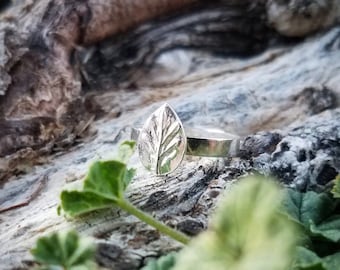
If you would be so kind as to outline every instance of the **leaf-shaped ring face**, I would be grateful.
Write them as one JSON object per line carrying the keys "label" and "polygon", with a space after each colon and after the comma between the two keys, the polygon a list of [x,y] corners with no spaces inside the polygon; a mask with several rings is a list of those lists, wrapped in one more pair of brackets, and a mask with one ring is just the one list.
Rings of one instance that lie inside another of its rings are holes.
{"label": "leaf-shaped ring face", "polygon": [[183,159],[187,145],[187,141],[182,124],[176,113],[168,104],[164,104],[152,114],[150,116],[146,121],[140,132],[137,145],[140,159],[142,164],[149,170],[159,175],[169,173],[176,169]]}

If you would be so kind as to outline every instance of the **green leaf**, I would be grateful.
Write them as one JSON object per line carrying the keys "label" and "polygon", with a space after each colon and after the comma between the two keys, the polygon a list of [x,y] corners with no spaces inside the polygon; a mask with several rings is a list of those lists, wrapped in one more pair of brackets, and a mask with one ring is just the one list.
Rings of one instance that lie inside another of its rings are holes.
{"label": "green leaf", "polygon": [[322,258],[312,251],[307,249],[303,247],[298,247],[295,255],[297,259],[296,260],[293,267],[294,270],[337,270],[339,269],[340,261],[340,252],[332,254],[333,255],[326,256]]}
{"label": "green leaf", "polygon": [[333,242],[339,242],[340,240],[340,216],[338,215],[334,215],[329,218],[318,225],[315,225],[313,222],[310,227],[312,233],[316,235],[321,236],[326,239]]}
{"label": "green leaf", "polygon": [[131,157],[134,152],[135,146],[135,141],[124,141],[119,147],[117,160],[121,161],[123,163],[127,163]]}
{"label": "green leaf", "polygon": [[335,181],[332,191],[334,198],[340,198],[340,175],[338,175],[335,180]]}
{"label": "green leaf", "polygon": [[226,194],[221,203],[212,221],[212,227],[207,231],[201,234],[190,242],[188,247],[178,254],[177,260],[174,270],[193,269],[208,270],[212,269],[217,270],[231,269],[236,270],[285,270],[291,265],[293,254],[295,247],[297,230],[294,224],[285,216],[279,213],[281,205],[281,193],[278,187],[271,181],[256,177],[251,177],[242,181]]}
{"label": "green leaf", "polygon": [[125,141],[120,145],[118,153],[118,160],[98,161],[94,163],[91,167],[88,175],[85,180],[84,185],[84,191],[90,191],[95,193],[102,197],[112,200],[117,200],[122,198],[124,192],[129,183],[133,177],[135,173],[135,169],[127,169],[126,164],[125,164],[134,152],[135,141]]}
{"label": "green leaf", "polygon": [[340,216],[335,214],[337,205],[337,201],[326,193],[320,193],[320,194],[310,191],[306,193],[301,193],[290,189],[286,191],[286,195],[283,204],[289,216],[304,227],[304,234],[299,235],[300,238],[304,238],[304,242],[307,243],[312,241],[315,248],[321,255],[329,254],[332,249],[331,246],[340,241]]}
{"label": "green leaf", "polygon": [[301,193],[297,191],[291,189],[287,189],[286,194],[283,201],[283,205],[286,211],[291,218],[295,221],[301,224],[309,231],[312,223],[317,225],[330,216],[336,207],[336,203],[331,197],[324,193],[319,194],[315,192],[311,191],[305,193]]}
{"label": "green leaf", "polygon": [[124,190],[125,190],[133,178],[136,173],[136,169],[132,168],[128,169],[127,169],[124,176],[124,182],[123,180]]}
{"label": "green leaf", "polygon": [[95,247],[91,239],[85,238],[80,238],[78,234],[74,231],[66,231],[64,232],[53,233],[47,236],[39,238],[36,243],[36,245],[31,251],[32,254],[37,262],[48,266],[47,269],[51,269],[55,266],[63,267],[63,269],[81,269],[88,270],[96,268],[88,268],[89,265],[94,266],[93,261],[94,257]]}
{"label": "green leaf", "polygon": [[109,161],[98,161],[94,163],[91,167],[88,175],[85,180],[84,185],[84,191],[89,191],[97,194],[102,197],[115,201],[122,198],[125,186],[124,182],[126,170],[126,164],[120,162],[115,160],[111,160]]}
{"label": "green leaf", "polygon": [[61,196],[61,206],[64,210],[67,215],[71,216],[75,216],[83,214],[92,211],[105,208],[112,207],[116,200],[107,199],[95,193],[86,191],[62,191]]}
{"label": "green leaf", "polygon": [[323,260],[323,264],[325,265],[325,269],[330,270],[339,270],[340,266],[340,252],[324,257],[322,260]]}
{"label": "green leaf", "polygon": [[[83,188],[82,190],[62,191],[61,196],[61,207],[67,215],[74,216],[89,212],[94,210],[111,207],[121,200],[123,200],[123,194],[128,185],[135,174],[135,169],[127,169],[125,162],[133,153],[135,142],[127,141],[120,145],[118,157],[120,160],[97,161],[91,166],[88,174],[85,179]],[[60,213],[62,209],[58,208],[58,213]]]}
{"label": "green leaf", "polygon": [[169,270],[173,269],[174,265],[175,265],[176,257],[177,254],[175,253],[170,253],[164,256],[163,256],[156,260],[153,260],[149,261],[147,265],[140,270]]}
{"label": "green leaf", "polygon": [[295,255],[297,259],[294,263],[293,269],[300,270],[328,270],[323,266],[322,262],[322,259],[316,254],[310,250],[305,248],[306,247],[297,247]]}
{"label": "green leaf", "polygon": [[[70,269],[71,270],[93,270],[98,269],[98,267],[96,263],[94,262],[88,262],[83,265],[72,266]],[[53,269],[48,269],[51,270],[55,270]]]}

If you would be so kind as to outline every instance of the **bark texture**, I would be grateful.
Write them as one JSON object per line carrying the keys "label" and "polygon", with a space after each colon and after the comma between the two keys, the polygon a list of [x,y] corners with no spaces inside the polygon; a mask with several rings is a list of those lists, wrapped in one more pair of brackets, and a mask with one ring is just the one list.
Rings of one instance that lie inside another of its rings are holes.
{"label": "bark texture", "polygon": [[217,127],[244,137],[242,158],[236,159],[187,158],[175,173],[162,177],[155,177],[147,173],[141,166],[137,156],[132,157],[131,165],[138,168],[138,173],[129,188],[128,195],[132,202],[155,215],[161,220],[191,235],[195,235],[206,228],[209,215],[223,189],[228,189],[237,178],[253,171],[276,176],[281,183],[302,190],[324,190],[340,171],[340,61],[339,1],[297,1],[264,0],[252,1],[142,1],[95,0],[81,1],[14,1],[2,12],[0,58],[0,210],[0,256],[0,264],[5,269],[27,269],[31,263],[29,252],[36,238],[47,232],[72,227],[85,234],[95,237],[98,243],[97,262],[111,269],[138,269],[150,258],[180,248],[177,244],[130,216],[115,209],[94,213],[76,220],[66,220],[56,214],[60,191],[71,182],[80,183],[92,161],[112,156],[120,141],[129,138],[129,127],[142,123],[150,113],[166,100],[173,106],[186,126],[200,126]]}

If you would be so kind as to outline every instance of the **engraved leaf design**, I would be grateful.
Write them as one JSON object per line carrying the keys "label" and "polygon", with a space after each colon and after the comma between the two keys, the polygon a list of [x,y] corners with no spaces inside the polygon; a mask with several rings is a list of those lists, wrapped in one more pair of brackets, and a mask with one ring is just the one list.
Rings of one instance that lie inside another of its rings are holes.
{"label": "engraved leaf design", "polygon": [[146,121],[140,133],[137,146],[142,164],[149,170],[154,172],[157,174],[165,174],[170,172],[177,168],[181,162],[184,156],[186,148],[186,138],[182,124],[175,111],[168,104],[164,104],[152,114],[150,116]]}

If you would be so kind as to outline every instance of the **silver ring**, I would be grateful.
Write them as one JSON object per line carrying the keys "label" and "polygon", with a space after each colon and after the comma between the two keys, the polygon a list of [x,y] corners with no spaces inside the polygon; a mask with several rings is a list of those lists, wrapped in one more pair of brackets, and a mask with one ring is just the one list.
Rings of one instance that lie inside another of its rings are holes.
{"label": "silver ring", "polygon": [[144,167],[158,175],[162,175],[172,172],[179,166],[183,159],[185,154],[187,155],[211,157],[235,157],[239,155],[240,149],[240,139],[238,136],[214,129],[186,128],[185,131],[182,124],[177,114],[169,104],[165,103],[149,116],[141,129],[135,128],[132,129],[131,138],[137,141],[137,147],[140,159]]}

